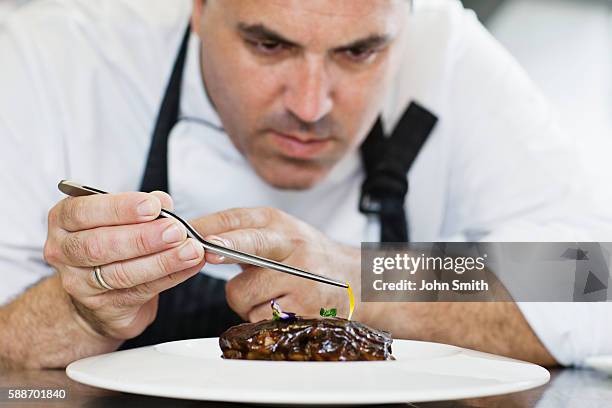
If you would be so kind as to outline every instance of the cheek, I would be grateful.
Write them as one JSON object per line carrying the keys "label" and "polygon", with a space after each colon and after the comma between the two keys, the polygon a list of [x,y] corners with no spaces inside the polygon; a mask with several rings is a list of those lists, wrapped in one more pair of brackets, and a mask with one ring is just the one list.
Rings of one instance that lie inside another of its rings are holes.
{"label": "cheek", "polygon": [[378,70],[368,75],[362,75],[358,77],[348,78],[339,84],[335,97],[335,101],[337,116],[344,124],[344,130],[354,143],[358,143],[371,126],[380,112],[386,88],[383,84],[385,76],[382,70]]}
{"label": "cheek", "polygon": [[244,51],[237,50],[238,45],[233,47],[225,47],[218,49],[209,49],[204,51],[204,74],[208,91],[218,113],[229,135],[240,150],[247,149],[250,142],[250,138],[258,128],[258,122],[270,111],[270,107],[274,100],[274,77],[268,69],[252,62]]}

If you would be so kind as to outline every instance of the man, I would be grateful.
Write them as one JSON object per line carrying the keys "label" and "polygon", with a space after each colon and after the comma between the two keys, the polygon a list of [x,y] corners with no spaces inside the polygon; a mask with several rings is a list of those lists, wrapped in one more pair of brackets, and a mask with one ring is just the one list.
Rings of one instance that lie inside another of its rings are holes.
{"label": "man", "polygon": [[[215,334],[237,319],[217,301],[223,297],[240,318],[253,321],[270,317],[268,302],[275,297],[289,310],[312,315],[322,306],[336,305],[346,314],[343,291],[246,265],[231,273],[226,260],[204,252],[178,224],[157,218],[162,207],[192,219],[201,234],[224,245],[359,284],[359,241],[378,240],[386,224],[359,212],[358,203],[364,172],[359,150],[381,116],[385,131],[391,134],[413,100],[440,119],[412,166],[406,206],[412,240],[578,240],[588,238],[578,229],[574,200],[577,191],[569,141],[559,135],[548,107],[517,65],[456,2],[427,1],[410,11],[410,3],[402,0],[281,1],[195,0],[193,4],[127,0],[93,4],[83,1],[49,3],[13,18],[0,38],[0,47],[5,63],[0,102],[0,134],[4,143],[2,184],[10,200],[2,200],[3,225],[0,260],[7,285],[2,286],[2,299],[13,300],[0,309],[0,352],[4,364],[59,368],[80,357],[177,337]],[[610,351],[603,322],[609,318],[605,305],[475,304],[358,304],[355,319],[393,332],[394,336],[452,343],[551,365],[579,363],[586,355]],[[172,193],[126,193],[61,200],[54,187],[59,179],[74,178],[110,191],[166,190]],[[182,40],[190,12],[193,35]]]}

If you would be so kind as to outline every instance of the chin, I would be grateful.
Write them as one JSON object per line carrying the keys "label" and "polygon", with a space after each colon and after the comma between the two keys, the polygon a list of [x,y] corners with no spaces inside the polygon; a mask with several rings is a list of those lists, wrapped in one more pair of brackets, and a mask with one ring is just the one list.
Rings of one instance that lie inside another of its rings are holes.
{"label": "chin", "polygon": [[267,163],[262,163],[259,166],[257,162],[252,164],[257,174],[268,184],[276,188],[284,190],[306,190],[312,188],[324,180],[331,170],[331,167],[324,166],[319,163],[269,160]]}

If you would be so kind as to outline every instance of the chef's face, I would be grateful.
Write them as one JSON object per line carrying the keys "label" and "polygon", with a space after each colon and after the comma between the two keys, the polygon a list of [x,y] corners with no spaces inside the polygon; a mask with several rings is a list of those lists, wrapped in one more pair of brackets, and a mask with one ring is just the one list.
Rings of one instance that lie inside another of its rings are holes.
{"label": "chef's face", "polygon": [[202,40],[202,73],[208,93],[233,144],[248,160],[258,175],[273,186],[286,189],[306,189],[316,184],[348,153],[358,148],[379,114],[395,52],[394,40],[399,36],[408,1],[401,0],[194,0],[193,28]]}

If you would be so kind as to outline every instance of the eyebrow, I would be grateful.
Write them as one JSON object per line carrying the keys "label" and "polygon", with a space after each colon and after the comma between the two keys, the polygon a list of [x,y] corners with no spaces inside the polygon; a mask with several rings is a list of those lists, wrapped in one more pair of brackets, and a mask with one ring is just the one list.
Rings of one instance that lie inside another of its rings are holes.
{"label": "eyebrow", "polygon": [[[278,42],[290,46],[302,48],[304,47],[294,41],[288,39],[279,33],[269,28],[262,24],[254,24],[238,23],[237,28],[243,35],[253,38]],[[341,52],[353,49],[374,49],[388,44],[391,40],[391,36],[384,34],[372,34],[364,38],[359,39],[348,44],[333,48],[333,52]]]}
{"label": "eyebrow", "polygon": [[302,47],[301,45],[284,37],[280,34],[262,24],[255,24],[251,25],[244,23],[239,23],[237,27],[238,31],[247,36],[263,40],[267,40],[272,41],[279,42],[284,44],[298,47]]}
{"label": "eyebrow", "polygon": [[354,49],[373,49],[381,47],[388,44],[391,40],[391,36],[384,34],[373,34],[365,38],[357,40],[347,45],[341,46],[334,49],[334,51],[339,52],[347,51]]}

